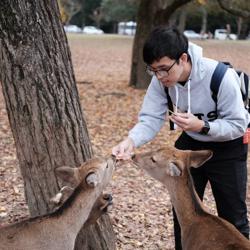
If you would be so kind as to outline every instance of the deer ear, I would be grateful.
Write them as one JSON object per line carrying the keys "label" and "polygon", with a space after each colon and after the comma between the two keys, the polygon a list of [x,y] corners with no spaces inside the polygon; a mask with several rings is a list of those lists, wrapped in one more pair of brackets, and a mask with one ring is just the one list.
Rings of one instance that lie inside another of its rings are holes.
{"label": "deer ear", "polygon": [[79,170],[78,168],[74,168],[66,166],[62,166],[55,169],[55,171],[56,175],[64,181],[69,183],[73,185],[75,185],[79,183]]}
{"label": "deer ear", "polygon": [[200,151],[190,151],[190,163],[191,167],[193,167],[197,168],[201,166],[212,157],[213,154],[212,151],[208,150],[202,150]]}
{"label": "deer ear", "polygon": [[173,177],[177,176],[181,176],[181,172],[182,173],[180,169],[175,163],[171,162],[170,161],[169,166],[166,171],[168,175]]}
{"label": "deer ear", "polygon": [[50,199],[50,202],[55,205],[59,205],[63,203],[64,203],[64,202],[70,195],[74,190],[73,188],[67,186],[63,186],[65,187],[62,187],[60,191],[54,196]]}

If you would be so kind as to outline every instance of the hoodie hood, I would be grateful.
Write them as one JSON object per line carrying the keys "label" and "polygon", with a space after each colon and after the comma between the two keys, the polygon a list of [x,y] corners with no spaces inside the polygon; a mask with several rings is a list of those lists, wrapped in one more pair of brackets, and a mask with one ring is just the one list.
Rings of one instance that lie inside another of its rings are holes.
{"label": "hoodie hood", "polygon": [[199,76],[202,77],[201,75],[204,70],[201,69],[202,65],[201,67],[200,61],[203,55],[203,49],[199,46],[193,43],[189,42],[189,46],[188,53],[190,55],[192,66],[191,73],[189,77],[189,80],[191,80],[198,76],[199,79]]}
{"label": "hoodie hood", "polygon": [[[169,88],[170,93],[171,96],[174,95],[175,104],[174,111],[178,113],[179,96],[179,92],[183,92],[183,91],[187,92],[186,94],[187,98],[186,102],[187,105],[186,112],[191,113],[191,91],[195,86],[197,82],[197,85],[202,78],[203,78],[204,70],[202,69],[202,65],[200,62],[202,58],[203,54],[203,49],[199,46],[191,42],[189,42],[189,46],[188,53],[190,57],[192,65],[191,72],[187,81],[185,85],[184,86],[178,83],[174,86]],[[182,112],[185,110],[179,110]]]}

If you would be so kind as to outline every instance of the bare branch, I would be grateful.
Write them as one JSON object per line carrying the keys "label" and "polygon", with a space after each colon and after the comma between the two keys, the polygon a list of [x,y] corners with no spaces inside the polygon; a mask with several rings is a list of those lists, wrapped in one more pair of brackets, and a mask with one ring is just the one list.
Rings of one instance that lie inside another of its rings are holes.
{"label": "bare branch", "polygon": [[238,16],[244,18],[250,18],[250,11],[240,9],[235,6],[233,8],[232,3],[232,1],[226,0],[217,0],[221,8],[233,15]]}
{"label": "bare branch", "polygon": [[155,16],[156,17],[155,21],[156,25],[158,23],[163,24],[162,20],[165,20],[165,23],[167,23],[170,17],[177,9],[186,4],[192,1],[193,0],[180,0],[176,1],[173,1],[172,4],[171,4],[167,6],[163,9],[158,10]]}

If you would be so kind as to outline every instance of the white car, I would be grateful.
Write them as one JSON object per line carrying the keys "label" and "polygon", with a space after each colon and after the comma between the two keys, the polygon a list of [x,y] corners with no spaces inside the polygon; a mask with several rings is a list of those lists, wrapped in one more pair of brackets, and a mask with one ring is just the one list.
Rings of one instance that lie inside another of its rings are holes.
{"label": "white car", "polygon": [[69,26],[64,26],[65,33],[66,32],[78,33],[82,32],[82,29],[75,25],[67,25]]}
{"label": "white car", "polygon": [[118,34],[123,35],[135,35],[136,29],[136,24],[137,26],[136,22],[130,21],[128,22],[119,22],[118,25]]}
{"label": "white car", "polygon": [[201,35],[192,30],[186,30],[183,32],[186,37],[190,39],[200,39],[203,37]]}
{"label": "white car", "polygon": [[96,27],[92,26],[85,26],[83,29],[83,33],[88,34],[104,34],[104,31]]}
{"label": "white car", "polygon": [[227,30],[225,29],[216,29],[214,33],[214,38],[220,40],[227,40],[225,39],[229,38],[231,40],[237,40],[237,35],[235,34],[229,34],[229,37],[227,37]]}

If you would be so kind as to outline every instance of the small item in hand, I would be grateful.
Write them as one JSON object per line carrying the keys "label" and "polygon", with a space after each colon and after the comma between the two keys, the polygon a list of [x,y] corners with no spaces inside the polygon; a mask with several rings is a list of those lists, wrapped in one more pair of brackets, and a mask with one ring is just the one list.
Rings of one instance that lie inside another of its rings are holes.
{"label": "small item in hand", "polygon": [[244,144],[248,144],[250,141],[250,128],[247,128],[246,132],[244,134],[243,138],[243,142]]}
{"label": "small item in hand", "polygon": [[170,110],[168,110],[172,115],[177,116],[178,114]]}

